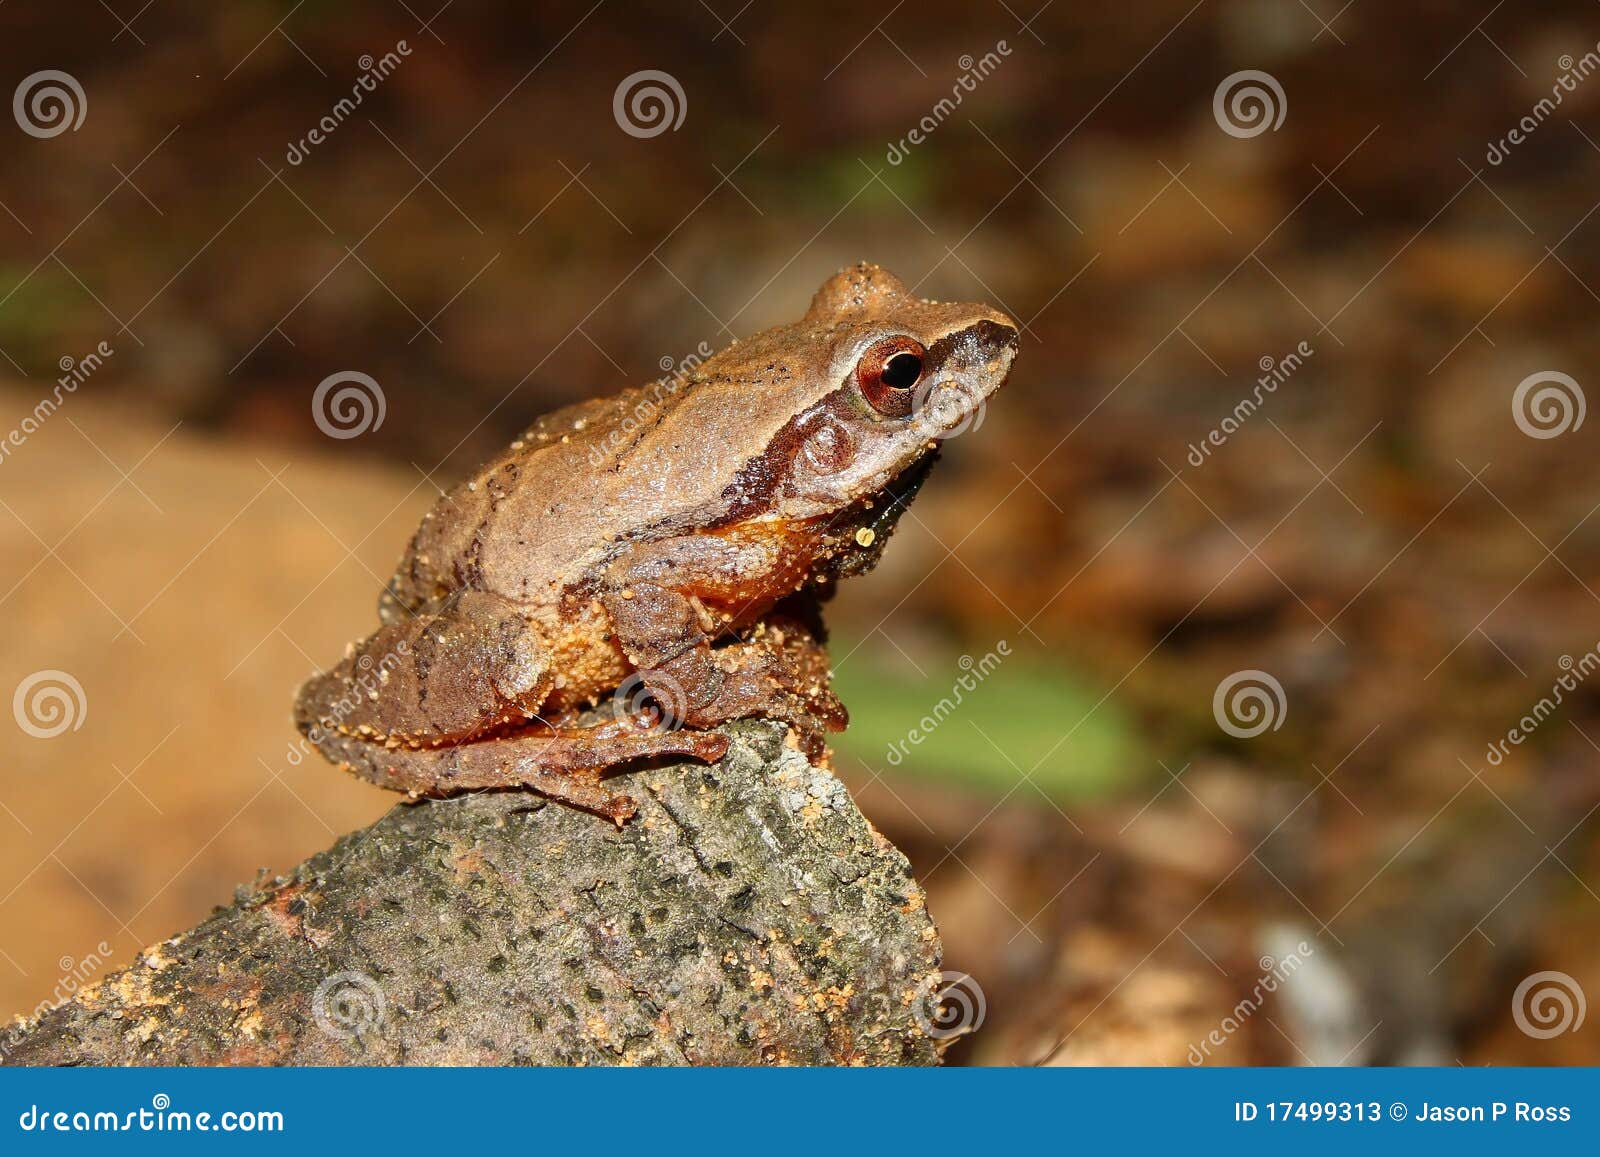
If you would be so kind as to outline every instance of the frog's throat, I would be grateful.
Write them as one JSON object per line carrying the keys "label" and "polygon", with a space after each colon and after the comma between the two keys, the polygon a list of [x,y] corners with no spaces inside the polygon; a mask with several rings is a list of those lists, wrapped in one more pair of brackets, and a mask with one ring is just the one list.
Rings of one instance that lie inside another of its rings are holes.
{"label": "frog's throat", "polygon": [[893,528],[925,483],[940,455],[940,450],[936,446],[924,452],[907,467],[891,478],[888,484],[877,494],[872,518],[864,524],[866,528],[886,536]]}
{"label": "frog's throat", "polygon": [[831,570],[836,579],[866,573],[875,567],[900,519],[925,482],[939,456],[938,448],[931,448],[892,478],[886,486],[867,498],[859,500],[829,520],[829,534],[835,541],[838,549]]}

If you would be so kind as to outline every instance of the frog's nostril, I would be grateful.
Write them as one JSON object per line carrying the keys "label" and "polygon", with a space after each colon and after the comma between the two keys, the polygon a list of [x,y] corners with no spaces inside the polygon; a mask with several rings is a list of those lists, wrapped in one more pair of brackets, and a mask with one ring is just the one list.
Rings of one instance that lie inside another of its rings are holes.
{"label": "frog's nostril", "polygon": [[1019,340],[1019,334],[1016,326],[996,320],[986,319],[977,324],[976,329],[980,340],[992,348],[1017,347]]}

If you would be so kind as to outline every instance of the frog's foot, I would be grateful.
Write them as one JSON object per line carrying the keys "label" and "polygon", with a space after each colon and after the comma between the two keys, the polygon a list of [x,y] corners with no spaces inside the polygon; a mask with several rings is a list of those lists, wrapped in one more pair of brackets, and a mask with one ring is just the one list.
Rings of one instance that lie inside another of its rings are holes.
{"label": "frog's foot", "polygon": [[780,687],[800,700],[809,717],[827,732],[841,732],[847,727],[849,719],[847,710],[831,689],[831,666],[828,654],[818,633],[802,621],[790,615],[772,615],[760,626],[753,636],[753,642],[771,658],[766,661]]}
{"label": "frog's foot", "polygon": [[[829,664],[819,633],[795,614],[771,613],[727,641],[720,637],[751,603],[745,589],[748,567],[774,561],[748,545],[701,536],[644,546],[617,570],[602,601],[623,652],[659,706],[675,724],[707,728],[737,718],[768,717],[789,725],[810,757],[820,756],[825,749],[824,734],[845,728],[847,713],[829,688]],[[730,608],[719,621],[713,611],[719,607]],[[678,585],[663,585],[663,575]]]}
{"label": "frog's foot", "polygon": [[471,790],[524,788],[623,824],[638,810],[634,798],[605,790],[602,777],[612,767],[644,759],[677,756],[712,763],[724,756],[730,743],[726,735],[703,731],[659,729],[637,716],[587,727],[547,727],[448,746],[416,748],[396,747],[339,734],[319,736],[319,747],[333,762],[381,786],[415,795],[444,796]]}
{"label": "frog's foot", "polygon": [[791,728],[804,752],[815,760],[826,750],[825,734],[844,730],[849,718],[846,710],[830,689],[827,653],[807,630],[789,621],[762,624],[750,637],[713,649],[701,647],[686,651],[656,668],[639,674],[674,722],[692,728],[713,727],[728,720],[758,716],[778,720]]}
{"label": "frog's foot", "polygon": [[826,748],[826,733],[843,731],[849,717],[841,703],[824,684],[805,681],[783,658],[763,649],[735,646],[715,650],[712,657],[723,674],[718,692],[707,704],[686,713],[685,722],[691,726],[709,727],[730,719],[757,716],[775,719],[790,727],[804,752],[813,759],[821,757]]}

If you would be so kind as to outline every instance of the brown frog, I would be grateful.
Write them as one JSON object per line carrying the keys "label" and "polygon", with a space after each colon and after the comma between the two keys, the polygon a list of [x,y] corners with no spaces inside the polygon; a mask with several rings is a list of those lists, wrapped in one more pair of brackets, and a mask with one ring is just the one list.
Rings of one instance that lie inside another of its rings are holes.
{"label": "brown frog", "polygon": [[[659,756],[721,759],[729,740],[709,728],[734,718],[763,716],[787,722],[809,754],[821,753],[823,732],[842,730],[848,717],[832,693],[816,603],[841,576],[868,571],[935,458],[940,440],[961,429],[1006,377],[1017,347],[1018,325],[994,308],[920,300],[886,270],[861,263],[826,281],[801,321],[762,332],[655,384],[560,409],[540,419],[496,459],[442,497],[423,521],[379,603],[380,629],[300,690],[296,723],[329,760],[380,785],[422,796],[485,788],[527,788],[624,823],[636,810],[633,799],[606,791],[601,776],[616,765]],[[597,724],[590,709],[610,695],[615,708]]]}

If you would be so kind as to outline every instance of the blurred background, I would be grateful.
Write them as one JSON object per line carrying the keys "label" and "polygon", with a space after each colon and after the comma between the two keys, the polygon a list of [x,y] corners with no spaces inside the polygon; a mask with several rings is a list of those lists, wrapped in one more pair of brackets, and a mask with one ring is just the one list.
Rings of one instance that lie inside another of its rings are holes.
{"label": "blurred background", "polygon": [[[684,358],[800,314],[824,277],[859,258],[885,264],[926,296],[995,302],[1026,324],[1012,383],[949,451],[875,574],[846,584],[831,611],[839,689],[855,716],[836,761],[866,812],[914,862],[960,985],[981,989],[982,1029],[951,1049],[957,1063],[1597,1063],[1585,994],[1600,994],[1600,678],[1600,422],[1582,420],[1600,335],[1600,13],[1593,4],[1192,0],[1109,6],[1050,0],[896,3],[451,3],[440,0],[57,4],[17,0],[0,7],[0,82],[15,95],[0,154],[0,690],[14,695],[0,772],[0,1012],[29,1012],[200,918],[262,869],[284,870],[394,802],[304,753],[288,720],[294,688],[372,626],[376,593],[435,495],[547,408],[653,379]],[[313,395],[336,375],[367,374],[367,406],[335,415]]]}

